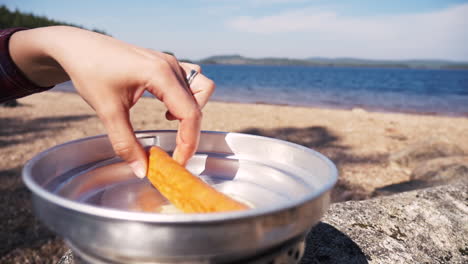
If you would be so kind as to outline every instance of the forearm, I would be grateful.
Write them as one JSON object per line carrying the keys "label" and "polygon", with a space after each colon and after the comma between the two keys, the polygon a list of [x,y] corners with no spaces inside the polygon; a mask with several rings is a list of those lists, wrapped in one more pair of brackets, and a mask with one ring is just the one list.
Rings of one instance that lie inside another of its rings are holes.
{"label": "forearm", "polygon": [[52,42],[55,40],[50,38],[47,33],[54,29],[52,28],[43,28],[20,31],[13,34],[10,39],[9,48],[10,56],[16,65],[27,78],[35,84],[42,87],[49,87],[68,80],[70,79],[67,74],[58,62],[52,57],[48,48],[48,42]]}

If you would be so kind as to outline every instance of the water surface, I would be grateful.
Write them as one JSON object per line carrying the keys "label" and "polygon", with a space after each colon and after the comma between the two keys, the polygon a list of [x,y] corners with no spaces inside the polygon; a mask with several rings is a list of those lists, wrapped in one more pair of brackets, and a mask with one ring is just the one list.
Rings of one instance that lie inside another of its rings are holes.
{"label": "water surface", "polygon": [[[347,108],[360,107],[371,110],[386,111],[430,113],[434,113],[446,115],[468,115],[468,70],[407,69],[383,68],[312,67],[292,66],[259,66],[237,65],[202,65],[204,74],[216,82],[217,88],[213,96],[213,100],[234,102],[280,104],[337,108]],[[54,89],[69,91],[73,89],[70,84],[61,85]]]}

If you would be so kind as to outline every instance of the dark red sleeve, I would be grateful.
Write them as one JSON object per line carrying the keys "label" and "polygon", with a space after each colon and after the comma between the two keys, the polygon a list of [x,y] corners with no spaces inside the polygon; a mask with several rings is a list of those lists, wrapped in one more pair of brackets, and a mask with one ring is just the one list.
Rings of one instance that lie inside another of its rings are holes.
{"label": "dark red sleeve", "polygon": [[20,71],[11,58],[9,51],[9,40],[12,34],[18,31],[28,29],[26,28],[12,28],[0,30],[0,103],[6,101],[22,97],[47,90],[53,87],[39,87],[26,78],[22,72]]}

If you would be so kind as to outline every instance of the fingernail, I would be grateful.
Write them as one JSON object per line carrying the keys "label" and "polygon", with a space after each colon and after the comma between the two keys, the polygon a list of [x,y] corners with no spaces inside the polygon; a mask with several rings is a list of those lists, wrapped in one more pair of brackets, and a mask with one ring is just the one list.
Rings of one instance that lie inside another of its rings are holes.
{"label": "fingernail", "polygon": [[141,179],[145,177],[146,175],[146,171],[142,163],[138,161],[135,161],[129,164],[133,171],[136,176]]}

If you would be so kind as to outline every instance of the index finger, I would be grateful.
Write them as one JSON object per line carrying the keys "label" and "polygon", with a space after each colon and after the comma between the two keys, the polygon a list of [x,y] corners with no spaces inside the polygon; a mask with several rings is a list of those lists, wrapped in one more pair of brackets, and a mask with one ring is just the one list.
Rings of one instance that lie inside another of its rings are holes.
{"label": "index finger", "polygon": [[177,145],[173,153],[173,157],[176,161],[185,166],[187,162],[193,155],[197,149],[200,135],[201,119],[201,113],[199,110],[197,113],[187,118],[180,120],[176,141]]}
{"label": "index finger", "polygon": [[201,121],[202,116],[200,108],[187,86],[185,82],[180,82],[176,72],[172,69],[160,69],[159,74],[153,78],[148,90],[162,101],[166,106],[169,111],[176,119],[180,121],[176,141],[177,145],[173,154],[173,158],[182,165],[185,165],[188,160],[194,154],[197,147],[200,135]]}

